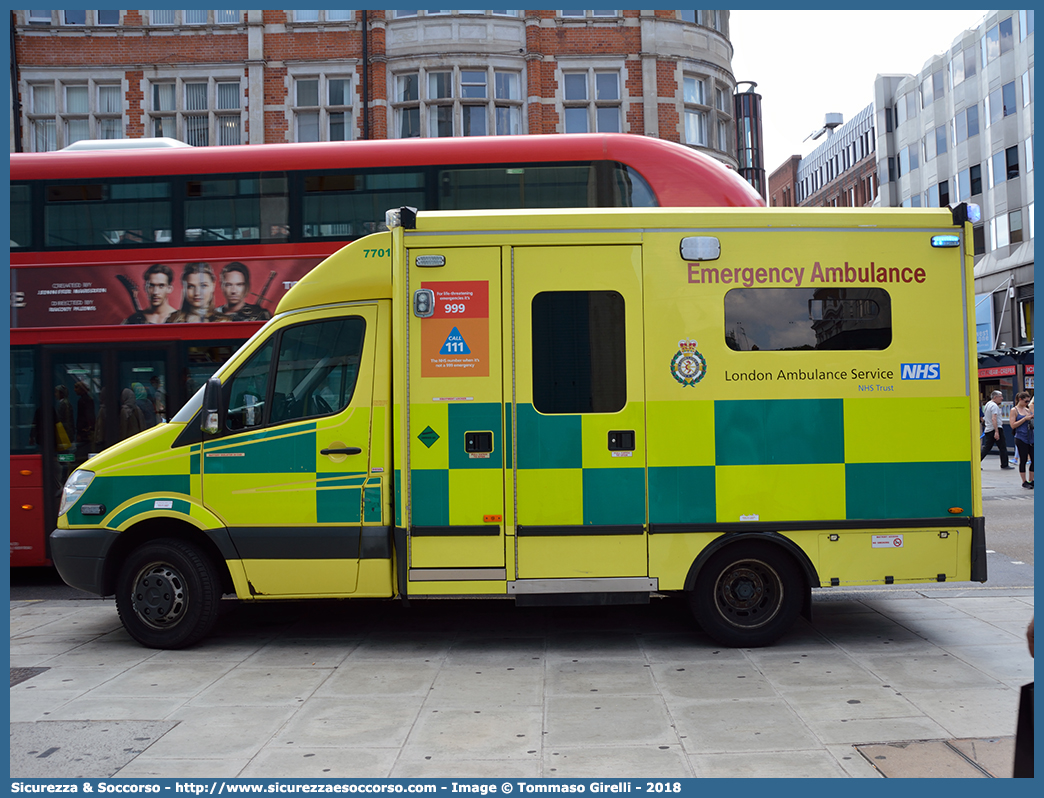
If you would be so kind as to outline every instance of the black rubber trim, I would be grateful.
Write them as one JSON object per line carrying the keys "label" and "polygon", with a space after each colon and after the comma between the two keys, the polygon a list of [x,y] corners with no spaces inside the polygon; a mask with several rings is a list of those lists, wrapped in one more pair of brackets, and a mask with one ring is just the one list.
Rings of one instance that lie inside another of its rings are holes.
{"label": "black rubber trim", "polygon": [[388,559],[392,555],[388,537],[388,527],[332,526],[310,527],[229,527],[228,534],[242,559]]}
{"label": "black rubber trim", "polygon": [[360,555],[361,560],[376,559],[391,559],[393,550],[391,532],[392,528],[388,526],[363,526],[361,532]]}
{"label": "black rubber trim", "polygon": [[457,536],[461,537],[480,536],[487,536],[494,537],[500,535],[500,526],[496,524],[491,525],[451,526],[411,526],[410,535],[417,537]]}
{"label": "black rubber trim", "polygon": [[640,535],[644,534],[645,529],[644,525],[579,525],[541,526],[528,525],[516,527],[516,536],[537,537],[583,536],[607,536]]}
{"label": "black rubber trim", "polygon": [[104,564],[108,553],[120,533],[107,528],[80,528],[76,529],[54,529],[50,536],[50,548],[52,560],[59,574],[66,583],[75,588],[100,596],[104,595]]}
{"label": "black rubber trim", "polygon": [[832,530],[867,530],[909,528],[933,528],[974,527],[974,519],[966,516],[952,516],[936,518],[880,519],[774,522],[739,522],[684,524],[651,524],[649,534],[656,534],[762,532],[771,532]]}
{"label": "black rubber trim", "polygon": [[983,583],[987,581],[987,567],[985,517],[976,517],[971,519],[972,542],[971,549],[971,580]]}
{"label": "black rubber trim", "polygon": [[398,587],[399,595],[404,604],[408,604],[408,556],[407,533],[405,528],[396,526],[393,530],[393,539],[395,552]]}

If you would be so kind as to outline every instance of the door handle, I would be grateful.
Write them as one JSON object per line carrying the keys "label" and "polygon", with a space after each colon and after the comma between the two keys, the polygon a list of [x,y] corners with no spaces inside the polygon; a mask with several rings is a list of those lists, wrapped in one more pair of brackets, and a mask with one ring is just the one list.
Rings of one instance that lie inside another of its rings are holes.
{"label": "door handle", "polygon": [[330,448],[321,450],[319,454],[326,455],[353,455],[362,453],[362,449],[358,447],[345,447],[343,448]]}

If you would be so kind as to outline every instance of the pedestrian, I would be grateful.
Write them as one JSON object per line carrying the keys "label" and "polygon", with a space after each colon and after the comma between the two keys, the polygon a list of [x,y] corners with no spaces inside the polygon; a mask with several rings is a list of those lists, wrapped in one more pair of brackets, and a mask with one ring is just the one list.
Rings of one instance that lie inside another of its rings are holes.
{"label": "pedestrian", "polygon": [[134,392],[129,388],[124,388],[121,393],[121,405],[119,423],[121,440],[128,438],[145,429],[145,420],[141,410],[136,403]]}
{"label": "pedestrian", "polygon": [[[1033,475],[1034,438],[1033,419],[1033,411],[1029,404],[1030,396],[1028,392],[1023,391],[1016,394],[1016,404],[1011,408],[1009,420],[1013,431],[1018,458],[1018,465],[1023,488],[1034,488]],[[1026,478],[1027,463],[1029,470],[1029,478],[1027,482]]]}
{"label": "pedestrian", "polygon": [[998,445],[1001,462],[1000,469],[1007,469],[1011,468],[1008,462],[1008,454],[1003,432],[999,402],[1003,399],[1003,394],[998,390],[992,392],[990,400],[983,409],[984,417],[984,433],[982,439],[980,462],[991,451],[995,443]]}

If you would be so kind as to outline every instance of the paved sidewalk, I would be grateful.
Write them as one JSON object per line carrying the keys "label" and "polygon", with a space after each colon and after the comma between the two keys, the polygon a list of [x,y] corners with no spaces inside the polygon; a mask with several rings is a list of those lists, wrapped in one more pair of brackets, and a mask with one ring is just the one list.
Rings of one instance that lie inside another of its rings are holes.
{"label": "paved sidewalk", "polygon": [[15,777],[600,777],[782,777],[1009,776],[1020,685],[1034,678],[1023,632],[1032,614],[1032,589],[998,591],[970,585],[927,585],[914,589],[816,593],[814,623],[803,621],[777,645],[761,649],[723,650],[697,631],[680,601],[664,598],[646,606],[607,608],[515,608],[510,601],[344,602],[241,604],[229,601],[216,634],[190,651],[164,652],[142,648],[124,634],[111,600],[12,602],[11,667],[11,719],[11,775]]}

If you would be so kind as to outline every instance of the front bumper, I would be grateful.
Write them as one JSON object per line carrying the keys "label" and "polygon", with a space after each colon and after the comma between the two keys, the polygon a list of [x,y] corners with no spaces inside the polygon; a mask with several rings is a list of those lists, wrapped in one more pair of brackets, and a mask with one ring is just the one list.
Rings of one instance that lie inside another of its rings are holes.
{"label": "front bumper", "polygon": [[111,529],[95,528],[60,529],[54,529],[50,536],[50,547],[52,560],[62,579],[71,586],[99,596],[106,595],[104,566],[108,554],[119,533]]}

